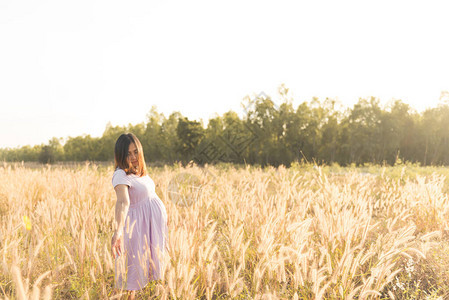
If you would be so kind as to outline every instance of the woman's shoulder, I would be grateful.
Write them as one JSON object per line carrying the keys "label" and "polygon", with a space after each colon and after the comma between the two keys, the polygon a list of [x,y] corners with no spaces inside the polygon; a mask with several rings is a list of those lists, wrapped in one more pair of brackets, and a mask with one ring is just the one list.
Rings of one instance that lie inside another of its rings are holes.
{"label": "woman's shoulder", "polygon": [[128,176],[124,170],[120,168],[117,167],[114,171],[113,176],[113,177],[118,175],[121,176]]}
{"label": "woman's shoulder", "polygon": [[115,168],[112,178],[112,184],[114,187],[119,184],[125,184],[131,187],[133,185],[132,182],[133,181],[131,176],[127,175],[125,171],[123,169],[117,168],[116,170]]}
{"label": "woman's shoulder", "polygon": [[129,178],[142,178],[149,177],[148,174],[148,173],[144,175],[140,176],[136,175],[138,174],[131,173],[127,174],[124,170],[118,167],[114,170],[113,176],[125,176]]}
{"label": "woman's shoulder", "polygon": [[114,171],[114,173],[122,172],[126,172],[124,170],[119,167],[117,167]]}

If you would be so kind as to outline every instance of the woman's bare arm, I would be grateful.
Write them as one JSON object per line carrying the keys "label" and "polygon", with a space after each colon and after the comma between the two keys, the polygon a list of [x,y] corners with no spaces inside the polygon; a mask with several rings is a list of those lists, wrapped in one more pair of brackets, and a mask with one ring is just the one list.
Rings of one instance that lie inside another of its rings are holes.
{"label": "woman's bare arm", "polygon": [[125,224],[125,219],[127,215],[130,203],[128,190],[128,186],[124,184],[120,184],[115,187],[115,188],[117,199],[115,210],[115,219],[117,227],[116,228],[115,235],[117,238],[122,236],[123,233],[122,230]]}

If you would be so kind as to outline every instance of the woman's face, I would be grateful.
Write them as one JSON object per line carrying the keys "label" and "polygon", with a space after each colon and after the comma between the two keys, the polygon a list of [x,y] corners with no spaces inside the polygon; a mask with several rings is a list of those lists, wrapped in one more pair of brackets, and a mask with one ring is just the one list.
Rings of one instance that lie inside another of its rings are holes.
{"label": "woman's face", "polygon": [[129,146],[128,153],[128,162],[132,163],[133,167],[138,167],[138,151],[136,145],[133,143],[132,142]]}

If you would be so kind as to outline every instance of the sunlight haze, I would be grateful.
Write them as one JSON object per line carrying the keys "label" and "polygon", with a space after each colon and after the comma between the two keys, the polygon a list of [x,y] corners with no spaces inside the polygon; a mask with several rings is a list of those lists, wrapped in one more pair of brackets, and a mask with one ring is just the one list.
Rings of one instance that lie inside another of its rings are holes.
{"label": "sunlight haze", "polygon": [[0,3],[0,148],[46,143],[53,137],[73,137],[85,134],[101,136],[108,122],[115,126],[144,122],[153,104],[167,118],[174,110],[191,119],[202,120],[206,128],[208,119],[232,110],[242,115],[242,98],[262,92],[278,100],[277,89],[282,84],[289,88],[295,109],[300,103],[313,97],[338,99],[344,107],[350,107],[361,97],[376,96],[384,104],[394,99],[400,99],[419,111],[438,105],[441,92],[449,89],[449,41],[447,37],[449,5],[444,1],[374,1],[125,1],[17,1],[7,0]]}

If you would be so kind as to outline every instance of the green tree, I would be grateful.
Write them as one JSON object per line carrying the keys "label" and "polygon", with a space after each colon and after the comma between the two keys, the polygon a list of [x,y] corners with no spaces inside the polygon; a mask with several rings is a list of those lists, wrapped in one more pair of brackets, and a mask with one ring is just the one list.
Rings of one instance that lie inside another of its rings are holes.
{"label": "green tree", "polygon": [[347,128],[349,135],[344,136],[349,139],[349,145],[350,155],[349,160],[357,164],[361,164],[365,162],[379,163],[379,157],[381,138],[381,110],[378,98],[371,97],[369,100],[361,98],[351,111],[349,115],[345,121],[348,123]]}
{"label": "green tree", "polygon": [[64,146],[64,150],[65,156],[68,161],[84,161],[88,160],[90,161],[94,161],[99,159],[100,152],[99,151],[100,149],[98,141],[101,139],[97,138],[94,138],[89,135],[85,135],[72,138],[74,137],[69,137],[67,141]]}
{"label": "green tree", "polygon": [[397,158],[401,158],[401,160],[405,160],[409,159],[409,149],[413,142],[414,123],[411,115],[410,114],[410,106],[397,99],[389,106],[387,110],[382,111],[381,116],[381,127],[380,150],[379,155],[381,156],[381,160],[389,164],[394,164]]}
{"label": "green tree", "polygon": [[183,162],[185,162],[193,158],[194,153],[196,148],[204,137],[205,131],[200,122],[196,121],[190,121],[185,117],[179,119],[178,125],[176,131],[179,139],[179,143],[177,147],[177,150],[180,154],[182,158]]}
{"label": "green tree", "polygon": [[441,104],[436,108],[426,110],[422,115],[418,124],[419,130],[418,129],[419,134],[418,139],[421,147],[417,146],[417,151],[421,150],[422,162],[425,165],[445,164],[449,163],[449,133],[447,129],[449,126],[449,105],[445,104]]}
{"label": "green tree", "polygon": [[147,119],[146,128],[141,142],[144,149],[146,159],[149,161],[163,161],[164,159],[163,147],[162,147],[164,140],[162,129],[162,125],[165,121],[164,115],[157,112],[156,106],[152,106],[151,110],[147,115]]}
{"label": "green tree", "polygon": [[340,133],[340,129],[339,124],[342,117],[341,112],[336,109],[336,101],[332,99],[327,98],[320,106],[320,111],[318,115],[320,116],[321,122],[318,123],[319,128],[321,140],[319,144],[318,152],[317,156],[320,162],[332,163],[337,160],[338,141]]}
{"label": "green tree", "polygon": [[38,157],[39,162],[44,163],[53,163],[57,161],[60,161],[64,159],[64,150],[61,144],[61,139],[59,139],[55,137],[54,137],[49,141],[48,145],[43,145],[40,151],[39,158]]}
{"label": "green tree", "polygon": [[177,130],[179,121],[182,117],[181,112],[172,112],[169,117],[162,122],[161,129],[161,134],[162,140],[160,146],[161,151],[163,154],[163,161],[170,163],[170,164],[181,160],[178,150],[178,146],[181,142],[177,134]]}
{"label": "green tree", "polygon": [[114,151],[115,143],[118,138],[121,134],[126,133],[127,131],[126,127],[118,126],[113,126],[109,121],[102,136],[98,141],[98,154],[97,159],[100,161],[114,161]]}

